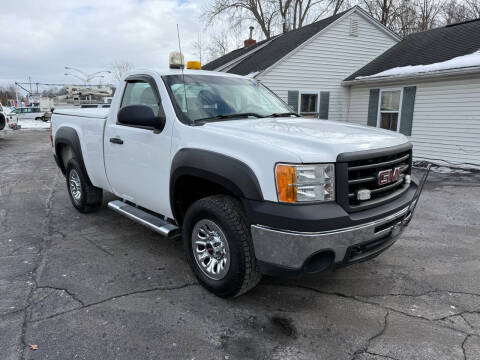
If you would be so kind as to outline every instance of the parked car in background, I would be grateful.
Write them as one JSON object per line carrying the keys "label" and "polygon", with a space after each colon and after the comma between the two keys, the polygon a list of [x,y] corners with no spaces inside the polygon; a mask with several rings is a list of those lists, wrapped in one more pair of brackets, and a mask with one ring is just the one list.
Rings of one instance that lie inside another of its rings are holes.
{"label": "parked car in background", "polygon": [[17,117],[16,115],[12,113],[12,109],[8,107],[0,105],[0,131],[8,127],[12,128],[13,129],[19,129]]}
{"label": "parked car in background", "polygon": [[39,107],[20,107],[15,109],[12,113],[16,115],[18,121],[26,120],[40,120],[45,121],[45,116],[46,112],[41,110]]}

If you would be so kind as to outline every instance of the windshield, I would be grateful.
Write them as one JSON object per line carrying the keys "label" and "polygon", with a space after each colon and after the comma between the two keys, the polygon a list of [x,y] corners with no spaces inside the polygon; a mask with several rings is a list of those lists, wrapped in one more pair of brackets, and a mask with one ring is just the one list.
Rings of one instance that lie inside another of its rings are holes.
{"label": "windshield", "polygon": [[281,114],[289,115],[293,111],[282,100],[261,84],[252,79],[204,75],[185,75],[183,80],[182,75],[170,75],[164,77],[166,85],[170,88],[173,101],[183,117],[182,121],[190,122],[214,120],[239,117],[263,117]]}

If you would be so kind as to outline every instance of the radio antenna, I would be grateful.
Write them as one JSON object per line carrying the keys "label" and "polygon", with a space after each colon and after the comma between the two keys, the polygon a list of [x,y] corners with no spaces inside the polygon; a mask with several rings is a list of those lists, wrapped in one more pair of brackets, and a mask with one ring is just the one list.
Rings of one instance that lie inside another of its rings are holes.
{"label": "radio antenna", "polygon": [[184,63],[179,67],[181,67],[182,75],[182,79],[184,91],[185,105],[186,111],[188,114],[188,105],[186,88],[185,84],[184,71],[185,61],[182,53],[181,46],[180,36],[179,31],[179,26],[177,22],[177,31],[178,43],[181,60]]}

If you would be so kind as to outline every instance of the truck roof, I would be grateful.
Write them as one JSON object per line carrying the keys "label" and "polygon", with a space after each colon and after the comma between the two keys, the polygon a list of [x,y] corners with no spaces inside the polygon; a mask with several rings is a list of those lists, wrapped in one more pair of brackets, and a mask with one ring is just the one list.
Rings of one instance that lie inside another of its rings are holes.
{"label": "truck roof", "polygon": [[243,78],[245,77],[240,75],[222,72],[211,71],[205,70],[192,70],[186,69],[182,71],[181,69],[172,69],[168,68],[162,69],[146,69],[138,68],[140,69],[135,69],[127,72],[125,75],[126,76],[138,74],[143,72],[141,71],[154,72],[159,76],[172,75],[183,75],[181,74],[190,75],[204,75],[219,76],[230,77]]}

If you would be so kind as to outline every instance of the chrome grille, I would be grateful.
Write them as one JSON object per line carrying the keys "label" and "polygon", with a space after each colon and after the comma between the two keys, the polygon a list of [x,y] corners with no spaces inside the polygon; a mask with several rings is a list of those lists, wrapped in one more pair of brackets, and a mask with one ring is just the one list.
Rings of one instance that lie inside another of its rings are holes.
{"label": "chrome grille", "polygon": [[[399,196],[408,189],[409,184],[405,182],[405,175],[411,174],[411,150],[359,160],[347,161],[348,183],[348,204],[351,210],[355,210],[369,206],[378,205]],[[383,185],[379,185],[379,172],[392,170],[398,167],[402,168],[398,170],[402,177],[389,181]],[[370,198],[365,200],[358,200],[358,192],[361,190],[367,190],[370,194]]]}

